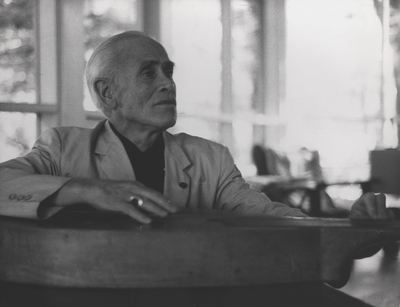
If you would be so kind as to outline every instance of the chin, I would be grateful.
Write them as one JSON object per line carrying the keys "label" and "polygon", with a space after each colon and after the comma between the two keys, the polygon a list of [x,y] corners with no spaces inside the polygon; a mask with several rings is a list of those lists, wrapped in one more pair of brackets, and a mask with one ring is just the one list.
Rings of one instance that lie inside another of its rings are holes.
{"label": "chin", "polygon": [[166,127],[165,129],[168,129],[174,126],[175,126],[176,122],[176,119],[175,119],[169,123]]}
{"label": "chin", "polygon": [[177,119],[176,121],[176,116],[175,118],[168,120],[160,120],[158,124],[158,128],[159,127],[164,130],[166,130],[174,126],[175,126]]}

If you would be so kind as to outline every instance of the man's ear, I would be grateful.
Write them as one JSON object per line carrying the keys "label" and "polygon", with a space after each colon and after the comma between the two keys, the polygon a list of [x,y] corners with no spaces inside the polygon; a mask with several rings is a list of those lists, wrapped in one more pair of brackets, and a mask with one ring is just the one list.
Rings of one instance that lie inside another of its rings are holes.
{"label": "man's ear", "polygon": [[115,102],[113,89],[109,81],[110,80],[103,79],[99,79],[94,82],[94,87],[96,92],[98,96],[103,102],[103,104],[106,108],[111,109],[115,107],[116,107],[116,102]]}

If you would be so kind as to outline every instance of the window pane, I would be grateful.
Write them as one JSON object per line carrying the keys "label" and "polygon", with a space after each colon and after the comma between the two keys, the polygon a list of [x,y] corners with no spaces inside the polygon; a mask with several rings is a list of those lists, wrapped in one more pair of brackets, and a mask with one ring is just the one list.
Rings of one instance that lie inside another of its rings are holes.
{"label": "window pane", "polygon": [[241,115],[253,113],[253,107],[256,98],[257,84],[261,77],[261,30],[262,22],[261,17],[262,10],[260,1],[250,0],[235,0],[231,2],[232,18],[232,86],[234,105],[234,112]]}
{"label": "window pane", "polygon": [[256,113],[255,107],[257,97],[260,97],[257,92],[261,88],[257,86],[262,75],[261,66],[261,42],[262,10],[260,1],[256,0],[233,0],[231,3],[231,23],[232,39],[231,43],[232,57],[232,87],[233,109],[236,118],[233,123],[234,146],[235,162],[244,174],[248,166],[252,164],[251,151],[253,144],[253,129],[251,121],[252,115]]}
{"label": "window pane", "polygon": [[35,71],[35,55],[34,40],[35,36],[34,29],[34,5],[35,1],[25,0],[2,0],[0,3],[0,102],[36,103]]}
{"label": "window pane", "polygon": [[28,153],[37,137],[36,132],[36,114],[31,113],[5,112],[0,112],[0,142],[1,146],[0,151],[0,162],[2,162]]}
{"label": "window pane", "polygon": [[216,121],[208,120],[200,118],[193,117],[189,117],[181,115],[177,124],[176,128],[180,131],[193,135],[201,135],[201,137],[217,142],[218,142],[218,134],[215,133],[219,128],[219,123]]}
{"label": "window pane", "polygon": [[[253,129],[251,120],[254,114],[255,99],[260,96],[257,92],[258,88],[256,84],[260,82],[261,72],[260,60],[261,56],[261,1],[253,0],[239,0],[229,1],[231,21],[223,19],[230,24],[225,25],[231,32],[230,48],[222,47],[222,9],[220,0],[173,0],[168,8],[168,13],[163,12],[169,18],[164,18],[168,24],[163,24],[166,34],[167,49],[171,58],[176,64],[174,78],[177,85],[178,105],[179,115],[177,125],[170,131],[175,132],[183,131],[229,145],[229,147],[239,168],[245,173],[248,166],[252,163],[250,155],[253,138],[252,133]],[[232,61],[226,65],[231,65],[231,75],[227,81],[232,83],[231,101],[225,101],[226,106],[222,107],[222,61],[224,57]],[[233,114],[223,114],[223,109],[232,110]],[[221,123],[226,123],[225,129],[221,129]],[[228,141],[233,134],[233,142]],[[230,50],[231,54],[224,54]]]}
{"label": "window pane", "polygon": [[[113,35],[129,30],[135,30],[139,29],[138,10],[138,4],[136,0],[85,0],[84,9],[85,53],[85,60],[88,61],[95,47],[103,41]],[[85,110],[96,110],[96,108],[91,100],[88,88],[84,85],[85,91],[84,106]]]}
{"label": "window pane", "polygon": [[[343,180],[368,179],[369,173],[368,152],[378,144],[385,129],[388,133],[396,127],[390,127],[390,119],[385,125],[382,119],[382,104],[381,100],[382,80],[382,27],[372,0],[302,0],[287,0],[287,101],[286,110],[287,128],[286,143],[319,151],[321,164],[324,168],[327,180]],[[394,96],[385,96],[386,102],[394,102]]]}
{"label": "window pane", "polygon": [[[204,116],[210,115],[214,116],[220,114],[221,88],[221,43],[222,37],[221,14],[220,0],[173,0],[171,4],[171,18],[170,22],[171,28],[171,43],[173,50],[168,50],[171,60],[176,63],[174,78],[177,85],[178,112],[183,113]],[[202,130],[197,130],[195,134],[204,137]]]}

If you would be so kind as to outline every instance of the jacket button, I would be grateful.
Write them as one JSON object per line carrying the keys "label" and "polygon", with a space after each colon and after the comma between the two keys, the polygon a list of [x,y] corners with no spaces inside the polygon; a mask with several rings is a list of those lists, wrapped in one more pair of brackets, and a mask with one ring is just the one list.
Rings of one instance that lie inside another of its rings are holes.
{"label": "jacket button", "polygon": [[30,200],[32,197],[32,195],[27,195],[25,198],[25,200]]}
{"label": "jacket button", "polygon": [[16,199],[17,198],[17,194],[13,193],[9,195],[9,199],[12,200]]}
{"label": "jacket button", "polygon": [[180,182],[179,185],[181,188],[187,188],[188,186],[188,184],[184,182]]}
{"label": "jacket button", "polygon": [[25,196],[23,195],[18,195],[17,200],[20,201],[25,199]]}

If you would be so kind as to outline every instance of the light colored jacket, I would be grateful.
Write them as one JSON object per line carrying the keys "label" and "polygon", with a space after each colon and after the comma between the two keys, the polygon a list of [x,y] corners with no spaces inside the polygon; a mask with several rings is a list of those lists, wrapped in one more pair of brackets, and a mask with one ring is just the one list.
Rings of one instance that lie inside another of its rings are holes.
{"label": "light colored jacket", "polygon": [[[60,127],[47,129],[36,142],[31,152],[24,156],[0,164],[0,215],[30,218],[37,218],[37,210],[40,202],[58,190],[72,178],[94,178],[114,180],[135,180],[135,174],[125,150],[119,139],[113,132],[108,121],[100,121],[94,129],[71,127]],[[173,203],[181,207],[204,209],[232,210],[248,214],[268,214],[284,216],[304,216],[300,210],[291,208],[283,204],[272,202],[263,194],[249,187],[234,164],[233,159],[226,147],[207,140],[182,133],[174,135],[164,131],[165,153],[165,168],[164,195]]]}

